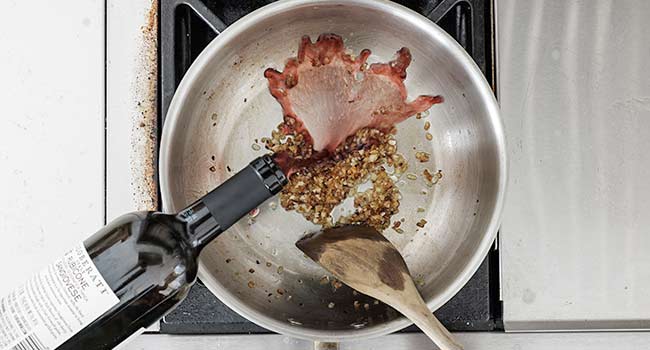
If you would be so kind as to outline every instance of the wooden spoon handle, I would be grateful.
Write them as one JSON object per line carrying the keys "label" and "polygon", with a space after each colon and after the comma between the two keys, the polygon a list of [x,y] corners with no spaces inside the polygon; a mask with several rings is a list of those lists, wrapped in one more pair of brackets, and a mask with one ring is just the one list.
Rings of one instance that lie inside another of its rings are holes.
{"label": "wooden spoon handle", "polygon": [[428,309],[423,302],[423,308],[412,309],[406,316],[418,326],[441,350],[461,350],[464,348],[455,341],[452,335]]}

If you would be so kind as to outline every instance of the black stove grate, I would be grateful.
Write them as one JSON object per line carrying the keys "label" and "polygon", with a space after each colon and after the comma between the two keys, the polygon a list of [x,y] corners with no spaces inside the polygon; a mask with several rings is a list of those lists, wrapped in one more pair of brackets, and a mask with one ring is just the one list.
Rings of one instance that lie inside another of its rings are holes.
{"label": "black stove grate", "polygon": [[[159,78],[160,96],[160,126],[162,124],[173,95],[184,74],[201,51],[229,25],[245,15],[273,1],[267,0],[160,0],[160,74]],[[493,0],[398,0],[397,2],[425,16],[439,25],[457,40],[473,58],[490,83],[494,86],[493,29],[492,18]],[[435,314],[452,331],[489,331],[499,328],[501,312],[498,290],[498,253],[496,249],[488,256],[479,269],[462,290]],[[269,331],[248,321],[225,306],[201,284],[197,283],[191,290],[187,299],[173,312],[165,317],[161,324],[161,333],[192,334],[268,333]],[[416,327],[409,327],[404,331],[415,331]]]}

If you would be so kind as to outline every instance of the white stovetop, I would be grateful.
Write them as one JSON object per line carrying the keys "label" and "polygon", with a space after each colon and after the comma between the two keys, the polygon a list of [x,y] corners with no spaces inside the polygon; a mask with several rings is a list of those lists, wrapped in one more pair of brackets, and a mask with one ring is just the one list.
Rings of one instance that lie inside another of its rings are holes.
{"label": "white stovetop", "polygon": [[650,329],[650,233],[650,181],[650,71],[648,67],[650,27],[647,22],[650,11],[650,2],[646,0],[546,1],[499,0],[499,76],[500,98],[510,160],[510,177],[501,231],[502,290],[505,328],[512,331],[549,330]]}
{"label": "white stovetop", "polygon": [[[0,119],[0,231],[3,243],[0,247],[0,262],[5,268],[0,294],[6,293],[11,287],[102,226],[106,216],[110,220],[120,213],[152,207],[152,193],[148,186],[146,169],[151,163],[146,134],[154,121],[155,89],[146,76],[155,73],[155,34],[151,15],[156,13],[155,0],[73,0],[54,2],[45,0],[19,1],[4,0],[0,5],[0,104],[5,112]],[[641,348],[650,342],[650,333],[604,333],[597,335],[525,335],[473,333],[458,335],[469,349],[516,349]],[[205,336],[191,337],[144,335],[126,349],[162,349],[183,347],[187,349],[228,348],[239,345],[249,349],[308,349],[310,344],[278,336]],[[424,349],[430,345],[418,335],[392,335],[381,341],[367,341],[350,344],[356,348],[373,349],[385,348]],[[516,300],[527,302],[511,284],[505,294],[507,306],[518,308]],[[506,105],[519,103],[502,94],[501,101],[507,114]],[[516,272],[526,269],[519,258],[516,265],[505,266],[508,273],[510,266],[517,266]],[[520,318],[526,318],[525,309],[511,309]],[[625,265],[632,269],[647,268],[632,261]],[[592,4],[571,0],[572,8]],[[544,77],[526,84],[533,89]],[[612,1],[598,1],[599,6],[611,6]],[[511,167],[518,169],[517,158],[512,157]],[[622,22],[620,29],[624,35],[629,32]],[[512,11],[522,11],[531,6],[516,7]],[[511,64],[503,56],[500,65]],[[530,278],[548,278],[543,273]],[[553,167],[552,159],[545,159],[549,167]],[[510,4],[514,1],[501,0],[497,3]],[[513,16],[506,23],[518,23]],[[527,30],[524,22],[517,30]],[[639,71],[641,75],[648,78],[647,71]],[[140,122],[145,122],[146,128],[139,128]],[[606,301],[599,307],[608,308]],[[529,40],[525,35],[517,40]]]}

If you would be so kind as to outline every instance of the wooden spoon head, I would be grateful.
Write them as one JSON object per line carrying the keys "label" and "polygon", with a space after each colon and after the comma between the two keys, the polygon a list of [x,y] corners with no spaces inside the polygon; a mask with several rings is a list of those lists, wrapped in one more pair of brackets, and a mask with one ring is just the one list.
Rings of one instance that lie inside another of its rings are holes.
{"label": "wooden spoon head", "polygon": [[313,260],[317,262],[345,284],[363,293],[379,299],[384,299],[387,293],[394,295],[396,291],[403,291],[413,283],[406,264],[397,249],[378,231],[368,226],[350,225],[346,225],[337,227],[325,229],[317,233],[305,237],[296,243],[297,247]]}
{"label": "wooden spoon head", "polygon": [[333,228],[325,229],[317,233],[305,237],[295,244],[298,248],[344,283],[362,293],[381,300],[399,311],[418,325],[441,349],[450,350],[462,350],[461,346],[456,342],[445,328],[432,314],[422,299],[413,282],[405,262],[396,248],[380,233],[374,229],[366,226],[346,225]]}

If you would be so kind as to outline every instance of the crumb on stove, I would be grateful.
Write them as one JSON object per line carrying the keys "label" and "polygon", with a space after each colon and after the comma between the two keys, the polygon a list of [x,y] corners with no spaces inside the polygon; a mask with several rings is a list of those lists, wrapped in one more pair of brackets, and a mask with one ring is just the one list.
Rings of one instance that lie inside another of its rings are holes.
{"label": "crumb on stove", "polygon": [[284,295],[285,291],[283,288],[279,288],[276,290],[277,294],[282,295]]}
{"label": "crumb on stove", "polygon": [[424,125],[424,130],[429,130],[431,125],[429,121],[426,121]]}
{"label": "crumb on stove", "polygon": [[321,278],[319,282],[322,285],[328,284],[329,282],[329,276],[326,275],[322,277]]}
{"label": "crumb on stove", "polygon": [[419,207],[417,209],[418,214],[419,213],[425,212],[425,208]]}
{"label": "crumb on stove", "polygon": [[254,288],[255,286],[255,282],[251,280],[249,280],[247,284],[248,287],[250,288]]}
{"label": "crumb on stove", "polygon": [[216,172],[216,167],[214,166],[210,166],[209,169],[211,172]]}
{"label": "crumb on stove", "polygon": [[247,271],[250,273],[254,273],[256,271],[252,268],[251,268]]}
{"label": "crumb on stove", "polygon": [[416,224],[416,226],[421,227],[419,228],[424,228],[427,223],[427,220],[424,219],[420,219]]}
{"label": "crumb on stove", "polygon": [[266,262],[266,266],[269,267],[273,266],[272,265],[272,263],[270,262]]}
{"label": "crumb on stove", "polygon": [[426,140],[431,141],[433,139],[433,135],[431,133],[427,132],[425,135]]}
{"label": "crumb on stove", "polygon": [[282,274],[284,270],[284,267],[282,266],[278,266],[277,271],[278,274]]}
{"label": "crumb on stove", "polygon": [[229,263],[233,260],[229,258],[228,258],[224,261],[227,263]]}
{"label": "crumb on stove", "polygon": [[335,307],[335,303],[334,302],[330,302],[328,305],[329,310],[330,309],[333,309]]}
{"label": "crumb on stove", "polygon": [[227,171],[230,172],[232,171],[230,167],[228,166],[226,166]]}

